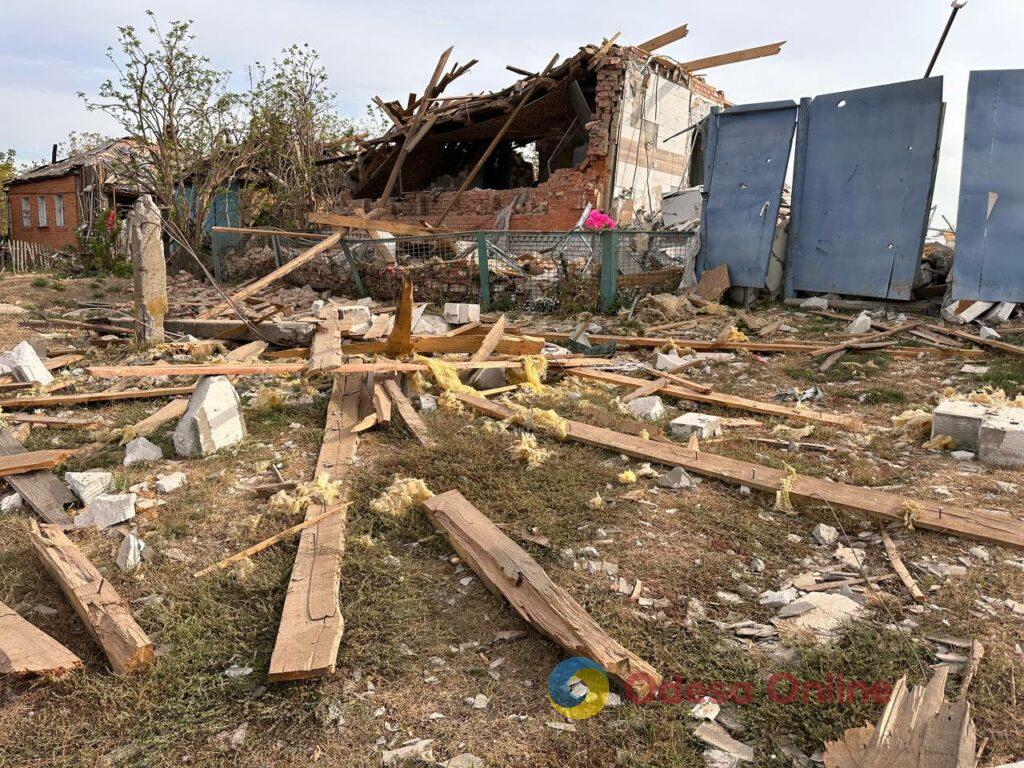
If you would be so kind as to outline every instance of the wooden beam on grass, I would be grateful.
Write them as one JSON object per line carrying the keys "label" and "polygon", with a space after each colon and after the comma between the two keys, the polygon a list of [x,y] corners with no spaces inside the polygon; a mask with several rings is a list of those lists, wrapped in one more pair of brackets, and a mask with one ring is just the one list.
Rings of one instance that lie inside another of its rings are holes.
{"label": "wooden beam on grass", "polygon": [[729,64],[736,63],[779,54],[786,41],[781,41],[776,43],[768,44],[689,61],[682,63],[682,67],[688,72],[695,72]]}
{"label": "wooden beam on grass", "polygon": [[621,398],[622,402],[627,403],[639,398],[649,396],[654,394],[667,385],[668,382],[664,379],[659,378],[654,380],[644,382],[635,389],[625,395]]}
{"label": "wooden beam on grass", "polygon": [[314,245],[291,260],[262,278],[251,283],[232,294],[229,301],[222,302],[210,309],[199,314],[197,320],[212,319],[230,310],[233,304],[237,304],[258,293],[265,288],[313,259],[320,254],[337,244],[341,238],[341,232],[335,232]]}
{"label": "wooden beam on grass", "polygon": [[154,664],[154,646],[130,613],[127,602],[120,596],[112,585],[67,537],[59,526],[45,524],[41,525],[31,520],[29,538],[43,566],[57,583],[84,624],[106,655],[116,674],[126,674],[146,670]]}
{"label": "wooden beam on grass", "polygon": [[67,395],[48,395],[6,399],[0,400],[0,408],[8,409],[45,407],[50,406],[66,406],[100,402],[134,399],[142,399],[190,394],[195,389],[195,385],[180,387],[168,387],[148,389],[132,389],[91,393],[79,393]]}
{"label": "wooden beam on grass", "polygon": [[[495,351],[502,340],[507,324],[507,319],[505,314],[501,314],[491,327],[487,332],[476,351],[472,353],[470,360],[475,361],[483,361],[488,359]],[[480,370],[468,377],[471,384],[479,378]],[[543,348],[543,342],[541,344]]]}
{"label": "wooden beam on grass", "polygon": [[[425,364],[386,360],[370,363],[344,363],[334,370],[339,373],[411,373],[428,371],[429,367]],[[465,360],[446,360],[445,363],[458,370],[494,368],[509,369],[517,369],[522,367],[523,363],[519,360],[483,360],[479,361]],[[566,368],[597,366],[607,366],[610,362],[605,358],[568,358],[557,361],[560,366]],[[556,359],[549,361],[555,363]]]}
{"label": "wooden beam on grass", "polygon": [[922,322],[911,322],[898,327],[876,333],[858,336],[836,345],[818,349],[812,353],[812,357],[830,356],[836,353],[851,349],[912,330],[920,326]]}
{"label": "wooden beam on grass", "polygon": [[926,597],[905,565],[894,542],[887,532],[882,528],[879,532],[888,558],[896,574],[915,601],[924,601]]}
{"label": "wooden beam on grass", "polygon": [[[741,410],[804,422],[818,423],[853,432],[860,431],[862,427],[862,421],[859,417],[834,414],[808,408],[795,408],[775,403],[764,402],[717,392],[703,393],[683,387],[667,385],[659,390],[662,394],[686,401],[703,403],[731,409]],[[615,386],[637,388],[649,383],[645,380],[605,371],[590,370],[585,368],[576,368],[565,371],[570,375],[611,384]],[[560,367],[559,361],[552,361],[551,366]]]}
{"label": "wooden beam on grass", "polygon": [[[75,502],[75,498],[67,486],[48,469],[40,469],[24,473],[9,475],[6,479],[8,483],[39,516],[49,523],[60,525],[69,525],[73,522],[64,510]],[[0,434],[0,457],[17,457],[26,455],[27,451],[18,439],[8,430],[3,430]]]}
{"label": "wooden beam on grass", "polygon": [[649,53],[683,38],[687,36],[688,32],[688,25],[684,24],[680,26],[635,46]]}
{"label": "wooden beam on grass", "polygon": [[383,382],[379,381],[375,381],[373,386],[372,399],[377,419],[377,423],[383,426],[389,425],[392,417],[392,401],[385,388]]}
{"label": "wooden beam on grass", "polygon": [[280,375],[287,376],[307,370],[308,362],[291,363],[206,363],[194,364],[156,363],[151,365],[129,366],[93,366],[86,369],[90,375],[102,378],[141,378],[153,376],[211,376]]}
{"label": "wooden beam on grass", "polygon": [[17,676],[40,675],[60,677],[73,670],[82,669],[83,663],[74,653],[26,620],[5,604],[0,601],[0,675],[13,675]]}
{"label": "wooden beam on grass", "polygon": [[[679,466],[698,474],[765,491],[776,492],[788,485],[790,496],[813,503],[825,503],[861,516],[880,520],[905,522],[908,509],[913,509],[915,527],[989,543],[1024,549],[1024,523],[983,509],[963,507],[927,499],[919,499],[805,475],[790,476],[787,471],[688,448],[671,442],[660,442],[567,419],[567,439],[671,467]],[[452,393],[454,397],[478,412],[500,420],[511,418],[514,414],[507,406],[468,394]]]}
{"label": "wooden beam on grass", "polygon": [[537,631],[551,639],[573,656],[582,656],[593,660],[624,685],[643,693],[643,683],[656,686],[663,678],[652,666],[611,638],[575,599],[550,579],[542,567],[522,548],[500,530],[455,489],[424,501],[430,523],[447,537],[453,548],[492,593],[507,600],[514,610]]}
{"label": "wooden beam on grass", "polygon": [[102,418],[82,418],[51,416],[40,414],[12,414],[4,414],[4,418],[10,421],[28,424],[32,427],[67,429],[93,429],[104,423]]}
{"label": "wooden beam on grass", "polygon": [[[338,500],[329,505],[311,501],[306,510],[306,521],[325,515],[318,523],[302,529],[268,672],[268,680],[273,682],[304,679],[331,674],[335,671],[337,655],[344,629],[344,621],[339,602],[339,585],[347,521],[346,502]],[[324,435],[314,476],[326,475],[331,481],[346,480],[359,440],[350,429],[358,422],[363,376],[336,376],[328,405]]]}
{"label": "wooden beam on grass", "polygon": [[33,472],[39,470],[49,470],[76,454],[74,450],[47,449],[43,450],[18,452],[0,456],[0,477],[5,477]]}
{"label": "wooden beam on grass", "polygon": [[412,404],[402,391],[398,383],[393,379],[389,379],[383,382],[386,393],[389,397],[394,408],[409,431],[423,447],[434,448],[437,444],[430,436],[426,426]]}

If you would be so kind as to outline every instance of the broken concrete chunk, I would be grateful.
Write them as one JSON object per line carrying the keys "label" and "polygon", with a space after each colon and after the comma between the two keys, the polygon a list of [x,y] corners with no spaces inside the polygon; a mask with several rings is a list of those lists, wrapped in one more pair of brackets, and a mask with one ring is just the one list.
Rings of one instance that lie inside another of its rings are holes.
{"label": "broken concrete chunk", "polygon": [[654,421],[665,415],[665,407],[661,398],[654,394],[653,396],[641,397],[631,401],[626,406],[629,411],[638,417]]}
{"label": "broken concrete chunk", "polygon": [[10,351],[0,356],[0,363],[20,381],[43,385],[47,385],[53,382],[54,378],[31,345],[26,341],[22,341]]}
{"label": "broken concrete chunk", "polygon": [[155,485],[156,489],[159,493],[170,493],[183,487],[187,482],[187,476],[182,472],[178,471],[164,475],[158,475]]}
{"label": "broken concrete chunk", "polygon": [[821,296],[813,296],[815,297],[810,297],[804,300],[799,306],[804,309],[819,309],[823,310],[828,308],[829,304],[827,299]]}
{"label": "broken concrete chunk", "polygon": [[968,364],[964,364],[960,370],[960,373],[982,375],[987,374],[989,370],[989,366],[983,366]]}
{"label": "broken concrete chunk", "polygon": [[870,332],[872,325],[872,318],[866,311],[862,311],[861,314],[850,323],[847,328],[847,333],[855,335],[861,335]]}
{"label": "broken concrete chunk", "polygon": [[85,509],[75,517],[74,524],[78,527],[87,527],[93,525],[101,529],[120,523],[135,517],[137,496],[133,493],[125,494],[102,494],[95,497]]}
{"label": "broken concrete chunk", "polygon": [[954,439],[956,449],[977,451],[981,423],[987,412],[987,406],[962,400],[944,400],[933,410],[931,438],[934,439],[942,434]]}
{"label": "broken concrete chunk", "polygon": [[443,316],[444,320],[451,324],[459,325],[480,321],[480,305],[467,303],[445,303],[443,309]]}
{"label": "broken concrete chunk", "polygon": [[675,490],[694,487],[694,481],[682,467],[676,467],[661,475],[656,482],[659,487],[671,489]]}
{"label": "broken concrete chunk", "polygon": [[164,457],[161,448],[144,437],[137,437],[125,445],[125,457],[123,461],[123,466],[129,466],[140,463],[145,463],[158,461]]}
{"label": "broken concrete chunk", "polygon": [[651,355],[649,362],[651,366],[660,371],[666,371],[677,367],[683,363],[683,359],[674,353],[670,354],[664,354],[660,352],[656,352]]}
{"label": "broken concrete chunk", "polygon": [[434,396],[427,394],[421,394],[418,396],[419,410],[423,413],[430,413],[437,410],[437,400]]}
{"label": "broken concrete chunk", "polygon": [[1024,408],[1005,407],[985,416],[981,422],[978,435],[978,456],[982,462],[993,466],[1016,467],[1024,465]]}
{"label": "broken concrete chunk", "polygon": [[113,476],[110,472],[98,471],[88,471],[84,472],[67,472],[64,476],[64,480],[75,495],[81,500],[84,505],[88,505],[92,500],[109,489],[113,481]]}
{"label": "broken concrete chunk", "polygon": [[433,739],[418,739],[393,750],[384,750],[382,754],[382,766],[400,766],[408,762],[421,763],[428,765],[436,765],[436,760],[432,751]]}
{"label": "broken concrete chunk", "polygon": [[500,388],[506,386],[508,383],[505,369],[499,368],[488,368],[484,369],[480,369],[472,382],[473,387],[481,391]]}
{"label": "broken concrete chunk", "polygon": [[754,762],[754,752],[753,748],[733,738],[722,726],[715,722],[704,722],[695,729],[694,734],[701,741],[717,750],[725,753],[737,760],[745,762]]}
{"label": "broken concrete chunk", "polygon": [[208,455],[241,442],[247,433],[240,400],[230,380],[223,375],[202,379],[191,396],[187,410],[173,433],[173,440],[176,452],[181,456]]}
{"label": "broken concrete chunk", "polygon": [[687,440],[692,434],[696,434],[701,440],[722,435],[721,421],[718,417],[710,415],[691,412],[678,417],[670,422],[669,426],[672,434],[677,437]]}
{"label": "broken concrete chunk", "polygon": [[434,315],[428,315],[424,314],[413,328],[413,333],[417,334],[432,335],[444,335],[450,331],[450,326],[442,317]]}
{"label": "broken concrete chunk", "polygon": [[776,591],[766,591],[759,594],[758,603],[772,609],[779,609],[791,603],[797,598],[798,594],[795,588],[791,587],[787,589]]}
{"label": "broken concrete chunk", "polygon": [[138,568],[141,564],[143,559],[143,552],[146,546],[143,541],[133,534],[129,534],[123,540],[119,549],[116,561],[119,568],[126,572],[132,572]]}
{"label": "broken concrete chunk", "polygon": [[14,493],[3,496],[0,500],[0,513],[8,514],[22,508],[23,504],[23,499],[19,493]]}
{"label": "broken concrete chunk", "polygon": [[852,619],[862,617],[865,613],[864,609],[857,603],[845,595],[834,593],[817,592],[808,594],[782,608],[773,622],[781,628],[787,626],[810,633],[821,643],[829,641],[843,624]]}
{"label": "broken concrete chunk", "polygon": [[820,544],[826,546],[830,546],[834,544],[838,541],[839,535],[838,530],[831,526],[824,524],[817,524],[812,531],[812,537]]}

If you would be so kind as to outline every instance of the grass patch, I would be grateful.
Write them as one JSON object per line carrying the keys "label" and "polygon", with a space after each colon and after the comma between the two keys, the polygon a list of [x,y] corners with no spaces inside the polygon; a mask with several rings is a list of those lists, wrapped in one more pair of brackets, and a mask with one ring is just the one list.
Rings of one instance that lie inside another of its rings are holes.
{"label": "grass patch", "polygon": [[976,380],[985,385],[995,388],[1003,389],[1010,398],[1014,397],[1024,392],[1024,359],[1009,356],[995,358],[988,363],[989,372],[975,376]]}

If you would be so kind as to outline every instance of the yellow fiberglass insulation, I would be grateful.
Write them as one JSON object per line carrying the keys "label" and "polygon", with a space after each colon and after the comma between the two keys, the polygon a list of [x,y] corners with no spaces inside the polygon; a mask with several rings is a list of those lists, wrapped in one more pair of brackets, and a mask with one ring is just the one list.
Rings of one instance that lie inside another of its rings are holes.
{"label": "yellow fiberglass insulation", "polygon": [[523,433],[518,441],[511,446],[510,450],[517,459],[527,464],[528,467],[533,468],[540,466],[551,455],[551,451],[544,449],[538,447],[536,438],[533,434],[527,433]]}
{"label": "yellow fiberglass insulation", "polygon": [[790,496],[790,492],[797,477],[796,470],[789,465],[784,463],[785,468],[787,472],[787,476],[783,479],[780,490],[776,492],[775,510],[783,512],[787,514],[795,514],[796,511],[793,506]]}
{"label": "yellow fiberglass insulation", "polygon": [[455,397],[451,391],[444,391],[438,399],[438,405],[443,409],[458,413],[464,412],[464,406],[462,402]]}
{"label": "yellow fiberglass insulation", "polygon": [[426,486],[423,480],[416,478],[405,478],[399,477],[394,480],[386,491],[370,503],[371,510],[377,513],[392,515],[396,517],[404,515],[411,508],[430,498],[434,495]]}
{"label": "yellow fiberglass insulation", "polygon": [[899,432],[914,439],[924,439],[930,436],[933,415],[920,409],[911,409],[891,418],[891,422],[894,428]]}
{"label": "yellow fiberglass insulation", "polygon": [[595,494],[592,498],[588,500],[587,504],[588,508],[595,510],[600,509],[604,507],[604,501],[599,493],[595,493]]}
{"label": "yellow fiberglass insulation", "polygon": [[256,395],[253,401],[254,408],[259,412],[269,412],[281,409],[285,403],[285,397],[283,392],[279,389],[273,387],[261,386],[257,391]]}
{"label": "yellow fiberglass insulation", "polygon": [[545,390],[543,382],[547,372],[548,363],[546,358],[541,355],[531,355],[521,357],[522,369],[507,368],[507,378],[512,383],[519,384],[537,394],[542,394]]}
{"label": "yellow fiberglass insulation", "polygon": [[742,332],[738,330],[735,326],[730,326],[729,332],[725,341],[729,343],[736,343],[749,342],[749,338]]}
{"label": "yellow fiberglass insulation", "polygon": [[568,422],[553,410],[549,409],[529,408],[512,403],[510,407],[513,413],[509,420],[513,424],[521,426],[553,436],[560,440],[564,440],[567,436],[568,428]]}
{"label": "yellow fiberglass insulation", "polygon": [[636,473],[631,470],[625,470],[616,476],[617,481],[619,484],[626,485],[636,483],[637,479]]}
{"label": "yellow fiberglass insulation", "polygon": [[923,448],[927,449],[948,450],[952,450],[956,448],[956,442],[954,438],[950,436],[941,434],[922,444]]}
{"label": "yellow fiberglass insulation", "polygon": [[415,354],[414,361],[427,366],[432,377],[443,392],[461,392],[475,395],[476,390],[461,382],[457,369],[449,363],[437,358],[428,358]]}
{"label": "yellow fiberglass insulation", "polygon": [[283,490],[279,491],[270,498],[270,506],[287,509],[291,512],[296,513],[303,511],[313,502],[324,504],[331,504],[338,498],[344,485],[341,481],[331,481],[327,473],[323,473],[314,480],[298,484],[293,493]]}

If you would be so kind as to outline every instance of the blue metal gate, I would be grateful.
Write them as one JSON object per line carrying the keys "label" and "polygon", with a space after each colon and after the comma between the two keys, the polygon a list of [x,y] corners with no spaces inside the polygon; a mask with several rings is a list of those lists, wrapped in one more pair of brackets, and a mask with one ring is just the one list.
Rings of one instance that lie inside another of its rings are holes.
{"label": "blue metal gate", "polygon": [[760,288],[764,286],[796,121],[797,106],[792,100],[730,108],[709,118],[706,131],[704,169],[705,202],[702,209],[700,271],[727,264],[732,287]]}
{"label": "blue metal gate", "polygon": [[955,298],[991,301],[1024,302],[1024,70],[974,71],[970,76],[953,273],[953,294]]}
{"label": "blue metal gate", "polygon": [[826,292],[892,299],[909,299],[924,240],[934,180],[943,113],[942,78],[938,77],[823,95],[802,100],[797,135],[793,191],[793,211],[787,259],[787,294],[797,291]]}

